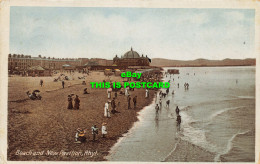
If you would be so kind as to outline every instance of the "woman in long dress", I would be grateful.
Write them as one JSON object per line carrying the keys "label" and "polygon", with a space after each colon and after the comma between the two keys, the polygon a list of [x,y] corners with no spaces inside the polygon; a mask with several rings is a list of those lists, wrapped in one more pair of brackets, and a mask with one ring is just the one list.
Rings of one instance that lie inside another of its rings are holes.
{"label": "woman in long dress", "polygon": [[102,137],[105,138],[106,133],[107,135],[106,123],[103,123],[102,126],[102,130],[101,128],[102,132]]}
{"label": "woman in long dress", "polygon": [[111,97],[112,88],[108,88],[110,89],[107,89],[108,99],[112,98]]}
{"label": "woman in long dress", "polygon": [[68,109],[73,109],[72,99],[71,95],[68,95]]}
{"label": "woman in long dress", "polygon": [[109,105],[107,101],[105,104],[104,111],[104,116],[106,117],[110,117]]}
{"label": "woman in long dress", "polygon": [[74,107],[75,109],[79,109],[80,103],[80,98],[79,100],[78,95],[76,95],[76,98],[74,100],[75,104],[74,102]]}
{"label": "woman in long dress", "polygon": [[125,88],[125,96],[128,96],[128,88]]}

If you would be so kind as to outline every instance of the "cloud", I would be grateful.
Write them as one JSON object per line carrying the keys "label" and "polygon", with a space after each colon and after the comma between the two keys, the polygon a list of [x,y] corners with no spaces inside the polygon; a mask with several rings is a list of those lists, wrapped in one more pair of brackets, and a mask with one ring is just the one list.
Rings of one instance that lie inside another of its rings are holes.
{"label": "cloud", "polygon": [[[64,57],[90,57],[113,58],[115,54],[122,55],[132,47],[141,54],[143,53],[151,57],[160,57],[176,59],[216,58],[225,58],[228,56],[236,56],[240,59],[246,53],[248,57],[252,56],[251,52],[254,43],[252,34],[248,32],[254,27],[254,22],[251,16],[246,16],[246,11],[242,10],[232,10],[228,11],[216,10],[207,10],[177,9],[179,10],[169,9],[151,9],[147,10],[137,9],[132,10],[124,9],[119,10],[115,9],[91,9],[87,9],[73,13],[74,10],[66,9],[62,12],[54,10],[51,10],[52,17],[45,16],[47,12],[43,9],[39,12],[31,12],[27,8],[27,14],[19,13],[13,14],[11,22],[11,36],[10,41],[11,53],[42,54],[47,56]],[[241,44],[246,40],[248,50],[244,47],[241,48]],[[20,42],[24,43],[21,46]]]}

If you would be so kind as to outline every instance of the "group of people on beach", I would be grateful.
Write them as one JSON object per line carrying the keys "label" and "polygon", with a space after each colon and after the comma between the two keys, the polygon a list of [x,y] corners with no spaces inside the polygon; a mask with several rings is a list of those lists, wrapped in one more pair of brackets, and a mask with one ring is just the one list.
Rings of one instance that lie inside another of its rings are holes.
{"label": "group of people on beach", "polygon": [[74,107],[73,105],[73,101],[72,103],[73,99],[73,94],[69,95],[68,96],[68,105],[67,109],[71,109],[72,111],[72,109],[79,110],[80,104],[80,100],[78,96],[77,94],[76,97],[74,99]]}
{"label": "group of people on beach", "polygon": [[[167,97],[165,96],[167,96],[169,92],[169,88],[168,87],[164,93],[162,90],[161,90],[157,96],[157,94],[155,91],[155,103],[156,101],[157,102],[157,98],[159,95],[159,99],[158,103],[157,103],[156,102],[155,108],[156,115],[156,119],[158,119],[159,112],[162,108],[162,99]],[[180,131],[180,130],[182,119],[181,120],[180,110],[178,106],[177,105],[175,110],[176,116],[177,130]],[[186,91],[187,90],[189,89],[189,83],[185,82],[184,86]],[[166,104],[166,108],[169,108],[170,102],[170,100],[166,100],[165,102]],[[174,90],[172,90],[172,95],[174,95]],[[165,72],[165,76],[167,77],[167,75]],[[178,84],[178,89],[179,87],[179,82]],[[171,80],[167,81],[170,82],[170,81]]]}
{"label": "group of people on beach", "polygon": [[[84,129],[84,130],[80,128],[79,127],[76,131],[75,138],[75,143],[82,143],[86,142],[87,138],[86,136],[87,134],[87,129]],[[94,125],[91,127],[92,141],[96,141],[96,140],[98,133],[99,128],[95,125]],[[107,132],[107,126],[105,125],[108,125],[104,122],[103,121],[101,128],[101,130],[102,138],[106,138]]]}

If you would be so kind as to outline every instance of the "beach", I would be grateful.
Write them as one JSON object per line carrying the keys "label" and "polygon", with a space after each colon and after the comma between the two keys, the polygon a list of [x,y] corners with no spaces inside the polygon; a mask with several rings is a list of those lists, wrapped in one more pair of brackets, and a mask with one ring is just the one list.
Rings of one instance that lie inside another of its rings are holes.
{"label": "beach", "polygon": [[[128,131],[137,120],[137,112],[152,102],[154,90],[150,90],[150,97],[145,99],[145,89],[137,89],[129,92],[132,98],[137,94],[137,107],[134,111],[132,99],[131,104],[132,109],[127,110],[127,99],[125,95],[117,94],[116,103],[121,102],[117,110],[121,113],[111,114],[111,118],[104,118],[104,107],[105,103],[108,99],[106,89],[100,88],[91,88],[90,82],[101,82],[108,79],[103,72],[92,72],[85,80],[87,85],[82,85],[83,79],[77,79],[83,75],[75,73],[74,75],[67,73],[66,74],[71,80],[65,81],[65,87],[63,90],[61,81],[53,82],[54,77],[18,77],[20,76],[9,77],[8,92],[8,160],[18,161],[31,160],[74,161],[103,161],[111,147],[116,143],[118,138]],[[80,110],[67,110],[68,100],[67,102],[68,95],[72,93],[79,96],[80,102]],[[77,128],[87,129],[87,142],[79,144],[75,143],[75,136]],[[26,94],[27,90],[31,92],[36,89],[40,90],[42,100],[30,100]],[[91,126],[96,125],[99,129],[99,133],[96,141],[92,142]],[[100,129],[103,122],[107,122],[107,129],[108,133],[106,138],[102,138]],[[109,80],[116,81],[124,80],[119,76],[111,76]],[[83,94],[83,88],[88,88],[89,94]],[[40,79],[44,80],[43,87],[40,86]],[[114,97],[114,92],[111,96]]]}
{"label": "beach", "polygon": [[[153,103],[140,112],[139,119],[129,131],[129,132],[119,139],[118,143],[113,146],[109,154],[106,158],[110,161],[149,161],[158,162],[162,161],[171,162],[254,162],[255,158],[255,67],[187,67],[183,68],[174,68],[180,70],[180,75],[164,76],[164,81],[172,80],[169,94],[166,98],[162,98],[162,107],[157,118],[156,115],[155,106],[159,99],[154,99]],[[177,106],[180,108],[180,113],[182,120],[180,132],[176,130],[176,115],[175,110]],[[184,83],[189,83],[189,89],[184,88]],[[170,100],[170,106],[166,107],[166,100]],[[165,70],[172,69],[171,66],[163,69]],[[174,94],[170,93],[174,90]]]}

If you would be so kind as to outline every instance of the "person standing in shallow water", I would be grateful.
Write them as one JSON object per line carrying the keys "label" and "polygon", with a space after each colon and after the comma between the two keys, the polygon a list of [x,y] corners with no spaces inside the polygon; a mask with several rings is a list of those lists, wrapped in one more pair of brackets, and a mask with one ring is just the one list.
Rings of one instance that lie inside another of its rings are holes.
{"label": "person standing in shallow water", "polygon": [[177,130],[180,131],[181,117],[180,115],[177,115],[177,120],[176,118],[177,124]]}
{"label": "person standing in shallow water", "polygon": [[155,108],[156,112],[156,116],[158,113],[160,108],[159,108],[158,104],[156,104]]}
{"label": "person standing in shallow water", "polygon": [[76,95],[76,98],[74,100],[75,104],[74,102],[74,107],[75,109],[79,109],[80,103],[80,98],[79,100],[78,95]]}
{"label": "person standing in shallow water", "polygon": [[73,109],[72,99],[71,95],[68,95],[68,109]]}
{"label": "person standing in shallow water", "polygon": [[176,115],[178,116],[179,115],[179,111],[180,111],[177,105],[175,112],[176,110]]}

